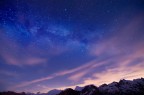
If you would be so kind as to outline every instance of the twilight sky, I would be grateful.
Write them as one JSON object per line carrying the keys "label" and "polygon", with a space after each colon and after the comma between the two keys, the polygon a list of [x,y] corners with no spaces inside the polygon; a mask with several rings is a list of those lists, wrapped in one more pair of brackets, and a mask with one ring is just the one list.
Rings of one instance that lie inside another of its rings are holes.
{"label": "twilight sky", "polygon": [[132,79],[144,77],[144,0],[0,0],[0,91],[12,90],[14,91],[39,92],[46,92],[54,88],[58,88],[61,89],[69,87],[73,88],[77,85],[82,86],[90,84],[94,84],[98,86],[104,83],[109,83],[113,81],[118,81],[121,79]]}

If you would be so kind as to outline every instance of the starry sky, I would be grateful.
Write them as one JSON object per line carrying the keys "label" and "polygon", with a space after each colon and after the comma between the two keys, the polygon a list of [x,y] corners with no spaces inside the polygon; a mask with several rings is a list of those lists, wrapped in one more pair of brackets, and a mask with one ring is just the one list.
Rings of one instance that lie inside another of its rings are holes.
{"label": "starry sky", "polygon": [[144,77],[144,8],[144,0],[0,0],[0,91],[5,91],[10,90],[19,92],[23,91],[28,92],[46,92],[50,90],[55,88],[62,89],[69,87],[73,88],[78,85],[83,86],[90,84],[94,84],[98,86],[104,83],[109,83],[113,81],[118,81],[121,79],[132,79]]}

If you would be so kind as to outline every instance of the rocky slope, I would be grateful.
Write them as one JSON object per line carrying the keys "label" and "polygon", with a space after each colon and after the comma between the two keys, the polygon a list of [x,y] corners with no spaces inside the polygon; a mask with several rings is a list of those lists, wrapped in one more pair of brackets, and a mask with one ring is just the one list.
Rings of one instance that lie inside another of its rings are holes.
{"label": "rocky slope", "polygon": [[63,91],[59,94],[56,95],[144,95],[144,78],[140,78],[142,79],[136,79],[132,81],[128,80],[120,80],[119,82],[115,82],[108,84],[104,84],[98,87],[97,87],[93,85],[89,85],[84,87],[81,91],[79,90],[80,91],[69,89],[67,89]]}

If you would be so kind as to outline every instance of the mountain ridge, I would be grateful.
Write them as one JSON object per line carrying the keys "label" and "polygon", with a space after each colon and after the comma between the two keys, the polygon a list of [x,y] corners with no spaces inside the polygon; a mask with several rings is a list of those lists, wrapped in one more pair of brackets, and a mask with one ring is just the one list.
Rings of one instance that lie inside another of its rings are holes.
{"label": "mountain ridge", "polygon": [[144,95],[144,78],[137,78],[139,79],[127,80],[123,79],[118,82],[114,82],[107,84],[103,84],[98,87],[94,85],[87,85],[83,87],[76,86],[75,89],[70,88],[64,89],[66,90],[61,90],[55,89],[51,90],[47,93],[36,93],[38,94],[30,93],[24,93],[26,92],[18,93],[10,91],[6,92],[0,92],[0,95]]}

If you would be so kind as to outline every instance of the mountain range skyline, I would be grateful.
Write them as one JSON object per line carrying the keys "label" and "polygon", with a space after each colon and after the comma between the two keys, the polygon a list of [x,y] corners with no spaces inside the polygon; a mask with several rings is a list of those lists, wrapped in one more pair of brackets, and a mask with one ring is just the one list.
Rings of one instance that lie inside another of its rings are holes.
{"label": "mountain range skyline", "polygon": [[99,87],[93,84],[87,85],[83,87],[76,86],[74,89],[70,88],[62,89],[64,90],[58,89],[54,89],[49,91],[45,93],[37,92],[38,93],[24,92],[19,92],[19,93],[12,91],[8,91],[0,92],[1,95],[143,95],[144,93],[144,78],[137,78],[139,79],[127,80],[123,79],[118,82],[115,82],[115,81],[111,83],[107,84],[101,84]]}

